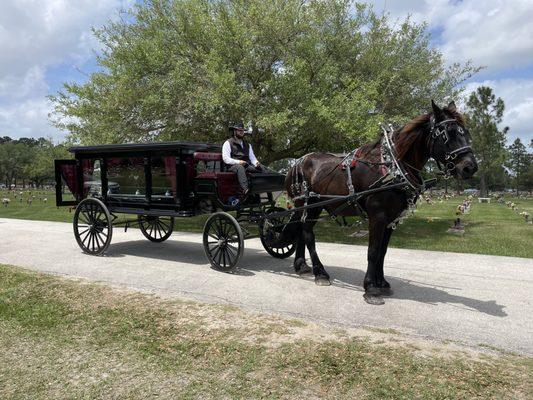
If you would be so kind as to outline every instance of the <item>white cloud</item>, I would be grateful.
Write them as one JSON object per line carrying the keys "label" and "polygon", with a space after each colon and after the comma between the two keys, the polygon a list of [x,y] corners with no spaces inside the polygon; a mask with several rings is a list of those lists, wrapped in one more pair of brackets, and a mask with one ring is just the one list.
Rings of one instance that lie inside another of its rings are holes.
{"label": "white cloud", "polygon": [[378,0],[373,2],[377,11],[385,10],[389,11],[392,18],[404,19],[410,13],[413,20],[420,22],[424,21],[428,22],[430,29],[436,29],[440,31],[440,49],[443,53],[447,62],[473,60],[475,65],[487,66],[487,71],[492,72],[511,67],[520,67],[533,64],[533,0],[515,0],[511,2],[502,0],[466,0],[462,1],[440,0],[409,1],[395,0]]}
{"label": "white cloud", "polygon": [[0,107],[0,136],[8,135],[14,138],[25,137],[51,137],[57,140],[65,138],[66,134],[59,132],[48,123],[47,116],[52,106],[46,98],[42,97],[40,98],[32,98]]}
{"label": "white cloud", "polygon": [[466,87],[465,94],[469,94],[480,86],[488,86],[492,88],[496,97],[502,98],[505,104],[505,109],[501,127],[509,126],[508,142],[510,143],[519,137],[526,146],[533,138],[533,126],[532,122],[533,114],[533,79],[503,79],[499,80],[487,80],[480,82],[475,82],[469,83]]}
{"label": "white cloud", "polygon": [[49,68],[60,65],[81,66],[93,57],[93,51],[98,45],[91,33],[91,28],[101,26],[111,19],[116,19],[119,9],[128,9],[135,0],[2,0],[0,15],[0,135],[9,135],[14,137],[53,134],[61,137],[49,126],[47,115],[51,107],[45,97],[49,94],[49,86],[46,81],[46,73]]}

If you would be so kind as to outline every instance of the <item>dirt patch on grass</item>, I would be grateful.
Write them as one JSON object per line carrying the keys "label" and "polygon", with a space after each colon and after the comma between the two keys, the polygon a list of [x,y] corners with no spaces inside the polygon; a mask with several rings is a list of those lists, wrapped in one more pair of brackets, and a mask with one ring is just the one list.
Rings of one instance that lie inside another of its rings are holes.
{"label": "dirt patch on grass", "polygon": [[48,276],[0,265],[0,398],[148,398],[306,398],[360,398],[364,399],[401,398],[526,398],[531,391],[532,361],[482,348],[477,351],[452,343],[438,343],[410,338],[392,329],[340,329],[300,320],[249,313],[233,307],[174,300],[163,300],[153,296]]}

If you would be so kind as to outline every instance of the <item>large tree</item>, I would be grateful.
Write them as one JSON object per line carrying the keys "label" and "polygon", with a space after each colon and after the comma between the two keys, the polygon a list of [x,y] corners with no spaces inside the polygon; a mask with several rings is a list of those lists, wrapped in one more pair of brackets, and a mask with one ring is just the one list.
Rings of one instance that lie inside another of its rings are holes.
{"label": "large tree", "polygon": [[479,163],[480,191],[482,196],[486,196],[488,186],[499,173],[501,176],[502,165],[505,160],[506,156],[505,144],[508,128],[499,129],[497,124],[501,123],[505,107],[504,102],[501,98],[497,98],[490,87],[482,86],[468,96],[467,104],[468,110],[467,109],[468,124],[472,137],[472,146]]}
{"label": "large tree", "polygon": [[431,97],[438,100],[457,95],[457,85],[477,70],[469,64],[445,67],[441,53],[430,46],[426,26],[414,23],[408,19],[398,25],[390,23],[387,16],[377,16],[370,7],[347,0],[316,1],[292,0],[148,0],[130,11],[126,18],[94,32],[104,48],[98,59],[101,71],[91,74],[86,84],[65,84],[64,89],[52,98],[55,108],[52,118],[56,126],[70,131],[72,140],[87,144],[115,142],[188,139],[219,142],[225,138],[228,121],[243,120],[257,133],[252,139],[263,160],[270,161],[303,154],[313,150],[342,150],[352,148],[376,134],[377,121],[402,122],[428,109]]}

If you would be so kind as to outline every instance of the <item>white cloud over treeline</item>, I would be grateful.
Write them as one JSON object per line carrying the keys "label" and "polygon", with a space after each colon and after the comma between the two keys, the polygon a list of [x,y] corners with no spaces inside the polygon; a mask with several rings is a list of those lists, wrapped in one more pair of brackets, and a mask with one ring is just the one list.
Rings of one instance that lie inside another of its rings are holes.
{"label": "white cloud over treeline", "polygon": [[49,125],[47,115],[50,110],[50,105],[46,97],[49,93],[50,88],[46,78],[47,71],[51,68],[64,65],[81,67],[86,62],[94,57],[93,50],[98,47],[90,28],[101,26],[109,20],[117,17],[120,9],[129,8],[134,0],[2,0],[0,7],[0,136],[7,135],[14,137],[29,136],[60,136],[56,129]]}

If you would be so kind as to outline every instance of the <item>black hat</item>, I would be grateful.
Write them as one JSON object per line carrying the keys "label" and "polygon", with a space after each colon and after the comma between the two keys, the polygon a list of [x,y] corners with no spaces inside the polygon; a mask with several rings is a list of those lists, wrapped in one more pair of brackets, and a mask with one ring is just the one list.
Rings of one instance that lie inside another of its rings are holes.
{"label": "black hat", "polygon": [[237,130],[244,130],[244,124],[242,122],[238,122],[236,123],[230,123],[229,125],[229,129],[230,131]]}

